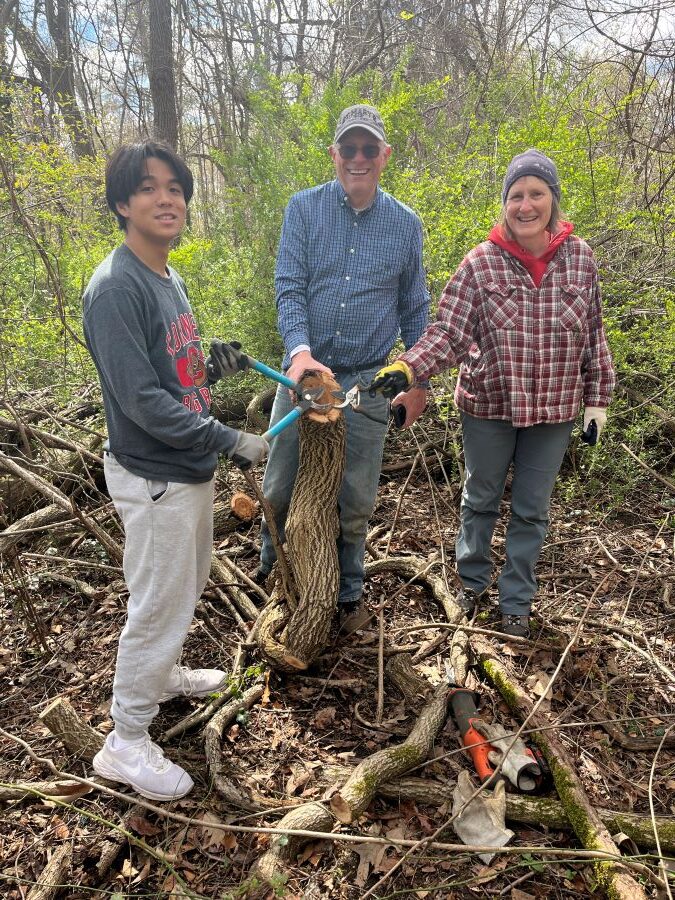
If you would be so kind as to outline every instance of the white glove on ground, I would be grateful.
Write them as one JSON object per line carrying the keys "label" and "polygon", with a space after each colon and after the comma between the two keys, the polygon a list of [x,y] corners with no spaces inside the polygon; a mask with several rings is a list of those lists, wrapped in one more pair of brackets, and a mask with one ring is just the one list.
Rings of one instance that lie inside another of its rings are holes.
{"label": "white glove on ground", "polygon": [[473,724],[475,729],[492,744],[495,749],[488,753],[488,761],[495,766],[502,764],[501,773],[519,790],[525,792],[533,792],[536,787],[536,777],[542,775],[539,765],[529,753],[521,738],[514,739],[513,734],[509,734],[500,724],[491,724],[476,720]]}
{"label": "white glove on ground", "polygon": [[[492,792],[485,790],[468,803],[452,822],[452,827],[462,842],[468,846],[488,846],[500,847],[505,845],[514,837],[514,832],[505,827],[505,815],[506,803],[504,782],[500,779]],[[464,769],[459,775],[456,788],[453,794],[453,816],[458,812],[475,790],[468,773]],[[478,853],[479,858],[488,865],[495,853]]]}

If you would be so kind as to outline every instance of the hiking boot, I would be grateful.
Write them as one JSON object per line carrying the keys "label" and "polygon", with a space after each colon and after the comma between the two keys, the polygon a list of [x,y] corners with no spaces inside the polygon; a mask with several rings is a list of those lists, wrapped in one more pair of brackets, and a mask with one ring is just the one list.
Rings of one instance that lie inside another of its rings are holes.
{"label": "hiking boot", "polygon": [[269,575],[270,575],[271,569],[267,569],[261,565],[257,567],[252,576],[252,580],[259,586],[263,587],[265,584]]}
{"label": "hiking boot", "polygon": [[123,742],[121,749],[116,746],[115,732],[111,732],[107,738],[103,747],[93,758],[93,767],[96,773],[103,778],[130,786],[143,797],[154,800],[168,801],[185,796],[194,786],[193,780],[183,768],[167,759],[160,747],[153,743],[147,735],[137,742],[131,743]]}
{"label": "hiking boot", "polygon": [[475,615],[479,601],[483,598],[485,591],[478,592],[469,588],[461,587],[461,588],[455,600],[465,614],[467,618],[471,618]]}
{"label": "hiking boot", "polygon": [[350,634],[362,628],[369,622],[371,617],[367,609],[363,606],[361,598],[355,600],[338,603],[338,618],[339,630],[343,633]]}
{"label": "hiking boot", "polygon": [[166,685],[158,700],[161,703],[176,697],[192,697],[201,698],[217,692],[223,689],[227,683],[228,677],[224,671],[216,669],[190,669],[183,666],[175,665],[171,671]]}
{"label": "hiking boot", "polygon": [[529,616],[525,615],[507,614],[502,614],[502,626],[500,630],[503,634],[510,636],[528,638],[530,637]]}

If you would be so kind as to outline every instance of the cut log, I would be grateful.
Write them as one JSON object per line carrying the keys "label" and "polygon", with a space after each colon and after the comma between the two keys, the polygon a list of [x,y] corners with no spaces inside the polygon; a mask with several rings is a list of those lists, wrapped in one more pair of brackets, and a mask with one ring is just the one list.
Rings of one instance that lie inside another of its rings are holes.
{"label": "cut log", "polygon": [[243,525],[252,523],[258,513],[258,504],[253,499],[243,492],[234,492],[229,502],[220,501],[214,504],[214,537],[220,538],[227,534],[232,532]]}
{"label": "cut log", "polygon": [[[342,480],[345,450],[345,430],[344,419],[340,410],[332,409],[325,414],[311,411],[299,420],[299,465],[286,524],[287,555],[298,596],[297,606],[293,611],[277,593],[262,613],[257,630],[257,637],[261,650],[273,666],[289,671],[306,669],[320,654],[327,640],[336,607],[339,585],[339,569],[336,543],[339,531],[337,500]],[[310,388],[321,385],[325,392],[318,402],[330,402],[331,392],[340,389],[336,381],[322,373],[303,378],[303,386]]]}
{"label": "cut log", "polygon": [[[515,681],[497,656],[497,652],[491,644],[479,636],[472,636],[472,645],[479,658],[481,668],[500,693],[511,709],[523,720],[527,719],[529,728],[535,729],[530,736],[540,748],[550,766],[558,794],[576,834],[584,848],[620,856],[620,851],[587,795],[576,772],[575,766],[555,731],[550,728],[550,723],[541,713],[534,711],[532,701]],[[621,900],[645,900],[645,892],[625,867],[606,859],[593,865],[598,883],[609,896]]]}
{"label": "cut log", "polygon": [[104,742],[104,737],[81,720],[67,699],[63,697],[57,697],[38,717],[45,724],[54,737],[58,738],[68,752],[90,763],[95,755],[101,748]]}

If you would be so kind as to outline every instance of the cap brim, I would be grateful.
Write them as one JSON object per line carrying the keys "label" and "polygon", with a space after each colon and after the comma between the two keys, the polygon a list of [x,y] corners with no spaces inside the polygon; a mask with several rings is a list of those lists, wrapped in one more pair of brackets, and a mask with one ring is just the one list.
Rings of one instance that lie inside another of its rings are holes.
{"label": "cap brim", "polygon": [[377,130],[375,127],[365,123],[349,123],[346,127],[336,131],[333,143],[338,143],[341,139],[349,130],[360,129],[367,131],[379,140],[380,140],[386,143],[386,139],[383,132]]}

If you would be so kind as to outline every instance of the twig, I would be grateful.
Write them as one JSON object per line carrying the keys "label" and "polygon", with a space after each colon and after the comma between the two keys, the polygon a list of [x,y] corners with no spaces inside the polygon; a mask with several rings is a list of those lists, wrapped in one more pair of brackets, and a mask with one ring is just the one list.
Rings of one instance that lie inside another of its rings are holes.
{"label": "twig", "polygon": [[378,654],[377,687],[376,722],[379,726],[382,722],[384,710],[384,638],[385,634],[384,625],[384,610],[385,604],[384,600],[379,604],[378,613]]}
{"label": "twig", "polygon": [[657,851],[659,858],[659,866],[663,876],[669,900],[673,900],[669,882],[669,874],[662,856],[661,847],[658,830],[656,826],[654,805],[653,802],[653,782],[657,759],[666,740],[668,734],[675,726],[675,724],[671,724],[667,730],[665,731],[660,744],[655,754],[651,764],[648,784],[649,792],[649,803],[650,813]]}
{"label": "twig", "polygon": [[391,543],[404,497],[409,483],[421,457],[419,452],[415,455],[412,466],[404,483],[400,490],[394,516],[389,531],[388,540],[384,552],[384,558],[388,558]]}
{"label": "twig", "polygon": [[641,467],[667,487],[675,494],[675,483],[669,479],[655,471],[655,470],[640,459],[629,447],[623,443],[620,443],[621,448],[631,456]]}
{"label": "twig", "polygon": [[282,546],[273,511],[259,486],[255,477],[249,469],[243,472],[246,480],[260,504],[275,552],[281,575],[287,603],[291,610],[296,610],[298,602],[297,591],[295,585],[295,580],[293,576],[285,553]]}
{"label": "twig", "polygon": [[[606,860],[622,863],[649,878],[652,883],[660,889],[665,888],[662,880],[654,875],[648,867],[628,857],[598,851],[576,850],[571,851],[558,848],[533,846],[501,847],[482,846],[470,848],[462,844],[434,842],[428,848],[452,853],[469,854],[490,852],[501,853],[511,856],[535,852],[539,855],[566,858],[570,855],[575,859]],[[38,756],[27,742],[0,727],[0,735],[22,747],[34,761],[46,767],[59,778],[76,781],[124,803],[135,803],[162,818],[190,826],[194,825],[194,818],[172,811],[165,806],[159,806],[140,799],[136,795],[124,793],[99,782],[59,770],[51,759]],[[385,846],[406,847],[417,846],[419,842],[411,839],[382,838],[368,834],[349,834],[304,830],[232,825],[221,822],[210,822],[209,827],[226,832],[256,834],[287,835],[349,843],[362,843],[367,842]]]}
{"label": "twig", "polygon": [[623,622],[625,618],[635,589],[648,556],[660,536],[668,521],[668,517],[665,517],[656,535],[652,541],[648,549],[643,555],[631,586],[620,621]]}

